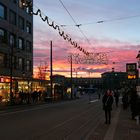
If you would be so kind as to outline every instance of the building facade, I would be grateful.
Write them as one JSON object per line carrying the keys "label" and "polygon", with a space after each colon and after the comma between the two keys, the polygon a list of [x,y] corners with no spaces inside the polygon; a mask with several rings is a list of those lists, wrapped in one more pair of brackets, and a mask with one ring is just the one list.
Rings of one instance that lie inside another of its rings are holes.
{"label": "building facade", "polygon": [[102,73],[103,87],[105,89],[117,89],[121,88],[124,84],[125,83],[128,81],[127,74],[127,72],[117,72],[111,71],[113,72],[108,72]]}
{"label": "building facade", "polygon": [[[6,91],[10,92],[10,84],[12,79],[13,85],[11,85],[13,89],[17,87],[16,85],[18,84],[19,80],[24,79],[28,79],[32,78],[33,72],[33,17],[29,12],[29,8],[26,8],[22,5],[24,1],[22,0],[0,0],[0,94],[5,92]],[[31,0],[30,0],[30,1],[34,2]]]}

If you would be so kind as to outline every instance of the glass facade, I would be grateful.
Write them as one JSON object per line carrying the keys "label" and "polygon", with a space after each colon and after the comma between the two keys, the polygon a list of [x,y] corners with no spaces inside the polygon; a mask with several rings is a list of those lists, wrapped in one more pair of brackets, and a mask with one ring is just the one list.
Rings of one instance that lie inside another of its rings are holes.
{"label": "glass facade", "polygon": [[31,33],[31,23],[27,22],[26,23],[26,31],[27,33]]}
{"label": "glass facade", "polygon": [[19,28],[22,30],[24,30],[24,18],[20,17],[19,18],[18,22],[19,24]]}
{"label": "glass facade", "polygon": [[10,20],[10,24],[11,23],[15,25],[16,25],[16,13],[14,11],[10,10],[10,18],[9,16]]}
{"label": "glass facade", "polygon": [[16,38],[14,34],[10,34],[10,39],[9,40],[10,46],[15,46],[16,44]]}
{"label": "glass facade", "polygon": [[[10,92],[13,91],[14,94],[18,92],[19,92],[20,86],[23,88],[20,84],[21,80],[23,82],[29,83],[26,81],[32,79],[33,71],[33,51],[32,53],[33,47],[33,34],[32,30],[33,26],[33,16],[29,14],[29,9],[23,7],[23,0],[0,0],[0,97],[5,100],[8,96],[8,100],[10,96]],[[12,86],[11,88],[10,79],[12,77]],[[22,74],[24,71],[24,80]]]}
{"label": "glass facade", "polygon": [[7,33],[6,35],[6,30],[5,30],[1,28],[0,29],[0,42],[2,43],[6,43],[7,39],[6,37]]}
{"label": "glass facade", "polygon": [[18,58],[18,68],[21,70],[23,70],[23,58]]}
{"label": "glass facade", "polygon": [[31,69],[31,61],[27,60],[26,63],[26,71],[30,71]]}
{"label": "glass facade", "polygon": [[4,54],[0,53],[0,66],[3,66],[4,64]]}
{"label": "glass facade", "polygon": [[5,19],[6,17],[6,9],[4,5],[0,4],[0,18],[1,18]]}
{"label": "glass facade", "polygon": [[4,37],[5,33],[5,30],[0,28],[0,36]]}
{"label": "glass facade", "polygon": [[26,50],[27,52],[31,52],[32,48],[32,43],[30,41],[26,41]]}
{"label": "glass facade", "polygon": [[24,49],[24,42],[22,38],[19,38],[18,41],[18,48],[20,49]]}

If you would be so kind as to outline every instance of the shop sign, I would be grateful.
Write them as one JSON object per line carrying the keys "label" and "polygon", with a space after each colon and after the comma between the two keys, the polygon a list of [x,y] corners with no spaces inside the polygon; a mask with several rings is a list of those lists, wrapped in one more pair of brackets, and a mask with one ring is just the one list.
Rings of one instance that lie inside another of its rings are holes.
{"label": "shop sign", "polygon": [[135,63],[127,63],[126,66],[126,71],[128,74],[128,79],[136,79],[137,77],[137,64]]}
{"label": "shop sign", "polygon": [[2,83],[6,83],[4,82],[9,83],[10,81],[10,79],[8,78],[0,77],[0,82]]}

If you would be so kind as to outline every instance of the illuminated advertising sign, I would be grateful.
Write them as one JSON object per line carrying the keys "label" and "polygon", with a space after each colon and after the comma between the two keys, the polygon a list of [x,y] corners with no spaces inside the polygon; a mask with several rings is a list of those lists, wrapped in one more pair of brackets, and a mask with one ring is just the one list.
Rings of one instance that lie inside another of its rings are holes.
{"label": "illuminated advertising sign", "polygon": [[138,76],[137,64],[135,63],[127,63],[126,66],[126,71],[128,74],[128,79],[136,79]]}

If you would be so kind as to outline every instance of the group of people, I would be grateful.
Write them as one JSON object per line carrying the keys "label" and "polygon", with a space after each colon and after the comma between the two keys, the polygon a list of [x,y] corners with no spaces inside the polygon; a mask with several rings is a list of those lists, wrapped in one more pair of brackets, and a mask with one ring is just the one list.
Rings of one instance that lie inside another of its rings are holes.
{"label": "group of people", "polygon": [[[138,115],[140,115],[140,99],[137,94],[136,88],[135,87],[131,87],[129,90],[125,90],[123,93],[122,97],[123,109],[127,109],[127,108],[130,104],[131,115],[132,119],[136,119],[134,118]],[[118,91],[116,90],[112,91],[114,90],[108,89],[104,94],[102,98],[103,108],[103,109],[105,113],[105,124],[110,124],[111,122],[111,116],[112,106],[115,99],[116,108],[117,106],[118,108],[119,99],[119,95],[120,95]]]}
{"label": "group of people", "polygon": [[25,104],[36,103],[42,100],[43,96],[43,95],[42,91],[35,91],[31,92],[25,91],[27,92],[19,91],[21,92],[16,93],[13,99],[14,99],[14,103],[17,104]]}

